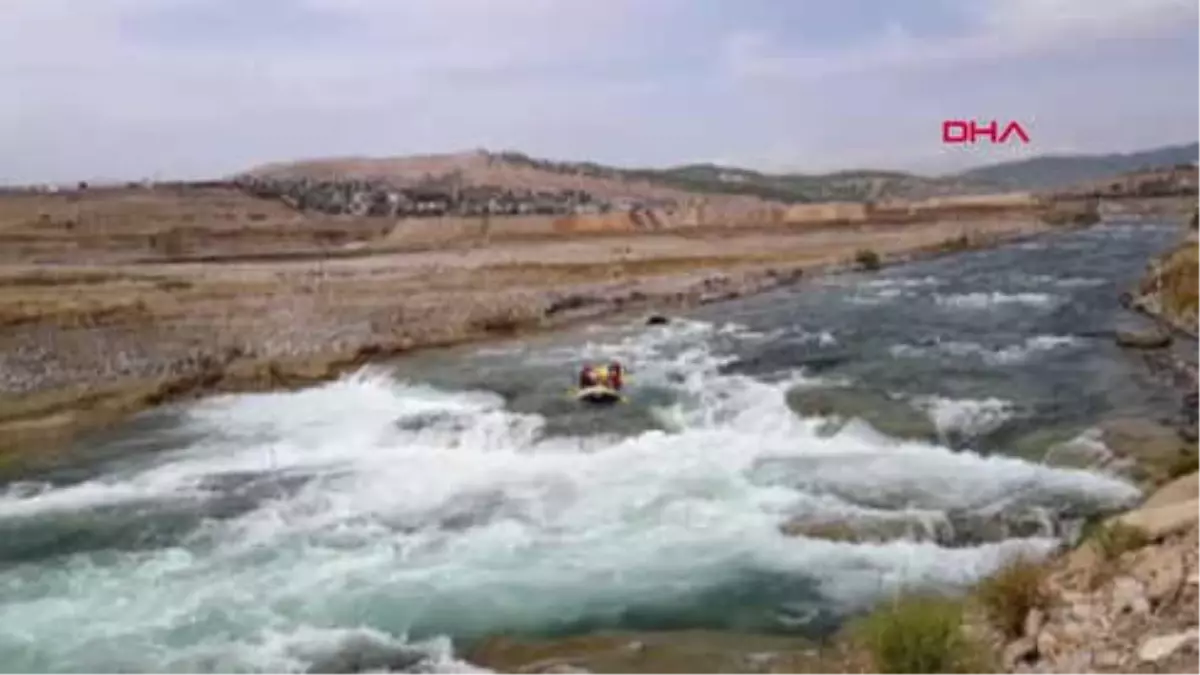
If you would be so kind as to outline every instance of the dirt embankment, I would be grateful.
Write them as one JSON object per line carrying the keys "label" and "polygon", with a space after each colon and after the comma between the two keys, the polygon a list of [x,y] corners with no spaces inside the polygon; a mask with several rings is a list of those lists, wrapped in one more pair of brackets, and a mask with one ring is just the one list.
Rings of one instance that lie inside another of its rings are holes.
{"label": "dirt embankment", "polygon": [[481,237],[475,229],[462,234],[447,220],[385,222],[378,218],[308,216],[225,187],[128,188],[52,194],[17,194],[0,197],[0,451],[41,446],[138,409],[206,391],[299,386],[333,376],[374,359],[419,348],[502,337],[620,311],[654,312],[732,297],[793,281],[806,272],[873,261],[864,251],[889,258],[970,248],[1045,230],[1037,212],[1022,218],[964,217],[958,212],[902,224],[820,222],[802,226],[646,229],[607,228],[608,222],[555,218],[545,223],[499,222]]}

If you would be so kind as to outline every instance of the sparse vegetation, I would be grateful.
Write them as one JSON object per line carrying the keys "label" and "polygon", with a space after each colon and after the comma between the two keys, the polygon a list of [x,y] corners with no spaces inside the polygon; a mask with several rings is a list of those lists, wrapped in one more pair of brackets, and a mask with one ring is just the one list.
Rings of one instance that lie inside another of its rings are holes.
{"label": "sparse vegetation", "polygon": [[1033,609],[1045,609],[1049,598],[1045,586],[1047,568],[1043,563],[1025,558],[1020,558],[1004,567],[977,585],[974,595],[992,626],[1004,636],[1011,639],[1019,637],[1023,634],[1026,618]]}
{"label": "sparse vegetation", "polygon": [[1166,471],[1167,479],[1172,480],[1195,472],[1200,469],[1200,455],[1194,447],[1189,448],[1182,448],[1180,454],[1168,464]]}
{"label": "sparse vegetation", "polygon": [[1094,224],[1101,220],[1098,208],[1098,203],[1092,200],[1080,203],[1065,203],[1055,204],[1043,214],[1041,218],[1043,222],[1049,225],[1063,227],[1082,227]]}
{"label": "sparse vegetation", "polygon": [[880,255],[875,251],[871,249],[860,249],[855,255],[855,262],[862,270],[873,271],[879,270],[882,266],[882,261]]}
{"label": "sparse vegetation", "polygon": [[1103,561],[1112,562],[1116,560],[1126,553],[1143,547],[1150,543],[1150,538],[1142,529],[1117,521],[1110,522],[1095,522],[1089,523],[1084,532],[1083,541],[1085,545],[1093,546]]}
{"label": "sparse vegetation", "polygon": [[151,236],[149,241],[150,247],[162,255],[169,257],[176,257],[182,255],[185,251],[185,245],[183,233],[180,229],[173,229],[157,234]]}
{"label": "sparse vegetation", "polygon": [[972,247],[972,239],[964,233],[957,236],[942,241],[938,246],[938,250],[945,252],[954,252],[968,250]]}
{"label": "sparse vegetation", "polygon": [[877,673],[955,673],[986,672],[984,649],[964,632],[963,625],[965,608],[961,601],[934,596],[912,595],[899,597],[875,610],[852,626],[853,637],[869,655]]}
{"label": "sparse vegetation", "polygon": [[1093,590],[1098,588],[1112,578],[1118,567],[1118,562],[1125,553],[1139,549],[1151,543],[1151,538],[1139,528],[1117,521],[1092,520],[1085,524],[1080,541],[1079,546],[1090,550],[1095,557],[1095,564],[1090,567],[1086,576],[1088,587]]}
{"label": "sparse vegetation", "polygon": [[1189,327],[1194,333],[1200,304],[1198,293],[1198,276],[1200,272],[1200,252],[1194,235],[1160,260],[1140,285],[1140,294],[1156,298],[1160,312],[1172,323],[1181,327]]}
{"label": "sparse vegetation", "polygon": [[470,329],[493,333],[511,333],[536,326],[540,321],[543,313],[539,310],[520,303],[494,308],[495,307],[482,308],[468,320],[468,325]]}

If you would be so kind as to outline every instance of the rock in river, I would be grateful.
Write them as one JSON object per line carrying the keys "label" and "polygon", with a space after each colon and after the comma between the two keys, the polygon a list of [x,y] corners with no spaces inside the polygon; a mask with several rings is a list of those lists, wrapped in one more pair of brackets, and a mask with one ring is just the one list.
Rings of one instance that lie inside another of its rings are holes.
{"label": "rock in river", "polygon": [[937,428],[927,414],[904,401],[894,399],[883,393],[856,386],[839,386],[826,388],[802,388],[789,391],[787,398],[789,407],[802,416],[827,418],[828,422],[824,429],[825,433],[833,434],[851,419],[858,419],[867,423],[880,432],[893,437],[908,440],[921,440],[935,442],[938,438]]}
{"label": "rock in river", "polygon": [[1172,341],[1171,335],[1158,327],[1144,330],[1123,330],[1117,331],[1115,338],[1118,345],[1128,348],[1141,349],[1155,349],[1164,348],[1170,345]]}

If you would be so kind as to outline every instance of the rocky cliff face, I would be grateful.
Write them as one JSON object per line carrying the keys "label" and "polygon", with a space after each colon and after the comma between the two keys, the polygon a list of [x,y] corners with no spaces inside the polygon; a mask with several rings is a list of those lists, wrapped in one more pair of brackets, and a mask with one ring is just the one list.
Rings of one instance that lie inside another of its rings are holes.
{"label": "rocky cliff face", "polygon": [[1200,260],[1195,214],[1192,218],[1192,230],[1176,248],[1161,258],[1152,262],[1148,271],[1136,290],[1134,306],[1138,309],[1158,318],[1176,328],[1193,336],[1197,335],[1198,307],[1197,289]]}

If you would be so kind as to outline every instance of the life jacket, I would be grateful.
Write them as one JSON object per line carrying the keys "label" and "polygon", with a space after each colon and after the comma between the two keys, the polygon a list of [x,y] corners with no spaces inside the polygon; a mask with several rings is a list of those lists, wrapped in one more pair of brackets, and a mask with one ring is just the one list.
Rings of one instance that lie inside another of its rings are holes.
{"label": "life jacket", "polygon": [[606,369],[608,382],[610,387],[618,390],[623,387],[622,374],[623,368],[618,364],[614,364]]}
{"label": "life jacket", "polygon": [[598,377],[596,371],[592,366],[588,365],[583,368],[580,373],[579,384],[581,388],[585,388],[595,386],[598,382]]}

